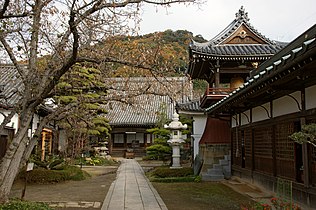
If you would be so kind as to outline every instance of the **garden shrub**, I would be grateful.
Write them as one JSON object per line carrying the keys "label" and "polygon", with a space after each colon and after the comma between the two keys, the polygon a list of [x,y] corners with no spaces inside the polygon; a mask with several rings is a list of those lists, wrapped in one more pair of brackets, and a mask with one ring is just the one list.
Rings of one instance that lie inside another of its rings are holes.
{"label": "garden shrub", "polygon": [[36,166],[48,169],[55,169],[55,168],[60,166],[61,165],[65,162],[64,159],[63,159],[58,156],[51,156],[45,160],[40,160],[38,156],[33,156],[30,158],[31,162],[34,162]]}
{"label": "garden shrub", "polygon": [[112,159],[108,159],[103,157],[91,157],[89,158],[80,158],[75,160],[75,164],[78,165],[88,165],[99,166],[116,165],[119,163]]}
{"label": "garden shrub", "polygon": [[[146,148],[146,152],[150,159],[155,160],[163,160],[163,161],[168,159],[172,156],[171,155],[172,150],[170,146],[166,145],[159,144],[155,143],[155,144],[150,146]],[[156,139],[155,140],[156,142]]]}
{"label": "garden shrub", "polygon": [[55,160],[48,165],[49,168],[51,169],[55,169],[55,167],[57,167],[65,161],[62,159],[58,159],[56,160]]}
{"label": "garden shrub", "polygon": [[0,210],[35,210],[54,210],[48,206],[48,204],[38,202],[22,201],[16,200],[14,200],[6,204],[0,205]]}
{"label": "garden shrub", "polygon": [[157,167],[150,173],[155,177],[163,178],[170,177],[182,177],[193,176],[193,169],[188,167],[185,167],[177,169],[172,169],[168,167]]}
{"label": "garden shrub", "polygon": [[171,183],[174,182],[194,182],[196,178],[195,176],[189,176],[185,177],[168,177],[164,178],[152,177],[151,176],[150,181],[155,182]]}
{"label": "garden shrub", "polygon": [[74,180],[78,181],[79,180],[83,180],[90,175],[76,166],[65,165],[59,170],[49,170],[42,168],[35,168],[34,170],[27,172],[24,169],[19,175],[19,178],[23,178],[24,179],[26,175],[26,173],[28,173],[28,182],[31,183],[56,183],[68,180]]}

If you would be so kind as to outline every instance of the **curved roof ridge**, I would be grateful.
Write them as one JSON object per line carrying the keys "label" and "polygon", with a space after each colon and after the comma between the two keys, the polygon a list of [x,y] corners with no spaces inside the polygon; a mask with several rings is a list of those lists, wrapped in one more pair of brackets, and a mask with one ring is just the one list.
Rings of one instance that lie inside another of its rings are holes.
{"label": "curved roof ridge", "polygon": [[205,42],[201,43],[193,40],[192,38],[191,41],[189,45],[189,47],[195,46],[200,47],[208,47],[209,45],[213,45],[214,43],[213,44],[212,40]]}
{"label": "curved roof ridge", "polygon": [[269,44],[274,45],[276,44],[276,42],[271,40],[265,36],[252,26],[252,24],[250,24],[248,14],[245,10],[243,6],[241,6],[241,7],[237,13],[235,14],[236,18],[222,31],[212,39],[213,43],[219,45],[229,38],[237,29],[243,25],[260,38],[262,39]]}
{"label": "curved roof ridge", "polygon": [[209,41],[217,45],[218,44],[219,44],[225,40],[237,29],[241,26],[241,22],[234,20],[229,24],[229,25],[218,34]]}
{"label": "curved roof ridge", "polygon": [[255,34],[268,43],[268,44],[275,45],[277,44],[275,41],[268,38],[264,35],[261,33],[248,22],[246,23],[248,24],[245,24],[246,27]]}
{"label": "curved roof ridge", "polygon": [[193,39],[191,40],[190,47],[196,46],[197,47],[207,47],[211,45],[220,45],[226,40],[239,28],[243,25],[260,38],[266,42],[271,45],[277,45],[278,43],[272,40],[271,40],[265,36],[252,26],[249,21],[248,14],[245,10],[243,6],[241,6],[241,7],[237,13],[235,14],[236,18],[218,34],[210,40],[202,43],[194,41]]}

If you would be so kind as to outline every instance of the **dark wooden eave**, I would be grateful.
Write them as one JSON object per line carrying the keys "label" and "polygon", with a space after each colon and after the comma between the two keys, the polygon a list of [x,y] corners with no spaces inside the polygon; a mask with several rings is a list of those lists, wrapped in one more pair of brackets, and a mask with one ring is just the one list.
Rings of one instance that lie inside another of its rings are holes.
{"label": "dark wooden eave", "polygon": [[176,105],[176,110],[182,112],[200,113],[204,113],[205,110],[202,108],[201,107],[200,100],[195,100],[185,103],[180,103]]}
{"label": "dark wooden eave", "polygon": [[271,101],[275,99],[303,89],[316,84],[316,24],[292,42],[289,45],[263,64],[259,66],[257,70],[253,72],[251,78],[242,86],[220,101],[205,110],[209,113],[207,114],[215,115],[240,113],[249,109]]}
{"label": "dark wooden eave", "polygon": [[214,104],[227,96],[233,91],[236,89],[226,88],[207,88],[207,89],[202,97],[200,101],[200,107],[204,109],[209,107],[210,105]]}

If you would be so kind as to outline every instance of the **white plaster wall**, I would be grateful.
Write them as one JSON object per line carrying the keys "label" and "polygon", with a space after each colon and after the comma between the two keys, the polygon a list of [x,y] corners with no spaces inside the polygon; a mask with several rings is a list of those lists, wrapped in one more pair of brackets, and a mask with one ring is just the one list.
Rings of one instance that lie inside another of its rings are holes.
{"label": "white plaster wall", "polygon": [[28,131],[28,137],[32,137],[34,134],[38,126],[39,121],[40,119],[39,115],[35,114],[34,113],[33,118],[32,125],[30,129]]}
{"label": "white plaster wall", "polygon": [[[260,106],[253,108],[252,113],[252,122],[255,122],[265,120],[270,118],[268,117],[271,116],[270,105],[270,103],[267,103],[262,105],[263,107]],[[267,111],[265,109],[269,110],[268,111],[268,114]],[[269,112],[269,116],[268,115]]]}
{"label": "white plaster wall", "polygon": [[193,120],[193,134],[203,134],[203,131],[204,133],[207,118],[206,115],[194,115],[193,118],[194,122]]}
{"label": "white plaster wall", "polygon": [[305,95],[306,107],[307,111],[309,109],[316,108],[316,85],[309,87],[305,89]]}
{"label": "white plaster wall", "polygon": [[239,114],[232,116],[231,121],[231,125],[233,129],[234,126],[235,128],[239,120]]}
{"label": "white plaster wall", "polygon": [[[6,126],[16,129],[15,130],[16,133],[17,131],[19,121],[19,117],[18,114],[15,114],[11,120]],[[1,111],[0,118],[0,123],[2,123],[4,119],[4,116],[2,115],[3,113],[5,115],[7,116],[10,112],[6,110],[1,110],[0,113]]]}
{"label": "white plaster wall", "polygon": [[194,138],[193,145],[193,151],[194,159],[199,153],[199,144],[201,137],[204,132],[206,124],[207,116],[205,115],[193,115],[193,132],[192,137]]}
{"label": "white plaster wall", "polygon": [[[294,99],[288,96],[283,96],[285,97],[282,97],[273,101],[273,117],[281,116],[284,115],[300,111],[296,102]],[[301,108],[301,93],[298,91],[291,94],[299,103],[299,104]]]}
{"label": "white plaster wall", "polygon": [[245,125],[251,123],[248,121],[251,121],[250,114],[250,110],[245,111],[242,115],[241,113],[241,125]]}

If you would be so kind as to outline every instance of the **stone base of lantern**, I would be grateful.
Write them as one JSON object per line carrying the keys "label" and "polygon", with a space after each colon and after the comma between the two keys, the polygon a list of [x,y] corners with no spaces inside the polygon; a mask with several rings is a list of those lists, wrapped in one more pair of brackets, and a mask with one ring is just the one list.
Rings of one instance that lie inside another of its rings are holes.
{"label": "stone base of lantern", "polygon": [[172,157],[173,163],[172,161],[172,166],[170,168],[174,169],[178,168],[182,168],[180,162],[180,147],[179,143],[176,143],[172,145],[173,154]]}

